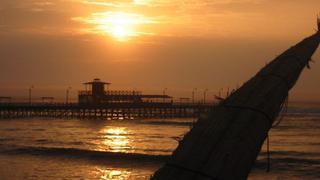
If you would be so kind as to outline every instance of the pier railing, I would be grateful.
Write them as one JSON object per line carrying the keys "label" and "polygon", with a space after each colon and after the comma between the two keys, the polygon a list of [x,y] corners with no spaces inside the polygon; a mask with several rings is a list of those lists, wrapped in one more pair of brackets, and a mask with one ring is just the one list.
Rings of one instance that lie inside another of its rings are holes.
{"label": "pier railing", "polygon": [[214,104],[210,103],[163,103],[160,102],[156,103],[114,103],[90,105],[74,103],[4,103],[0,103],[0,118],[14,118],[37,117],[47,117],[70,118],[96,118],[119,119],[153,118],[166,118],[199,117],[200,115],[209,111],[213,108]]}
{"label": "pier railing", "polygon": [[[142,95],[142,92],[138,91],[106,91],[105,90],[104,95],[126,95],[135,96],[135,95],[137,96]],[[92,95],[92,91],[79,91],[79,95]]]}

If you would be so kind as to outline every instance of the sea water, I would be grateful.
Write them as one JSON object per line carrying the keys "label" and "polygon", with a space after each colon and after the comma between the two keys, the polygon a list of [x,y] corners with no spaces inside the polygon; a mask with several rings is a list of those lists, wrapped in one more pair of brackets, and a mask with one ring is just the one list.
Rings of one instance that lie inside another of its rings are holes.
{"label": "sea water", "polygon": [[[195,119],[146,119],[124,120],[100,120],[36,118],[31,119],[12,119],[0,120],[0,180],[31,179],[148,179],[168,158],[184,134],[190,130]],[[248,179],[320,179],[320,108],[295,107],[290,108],[279,126],[271,130],[270,135],[271,171],[266,173],[267,161],[265,144]]]}

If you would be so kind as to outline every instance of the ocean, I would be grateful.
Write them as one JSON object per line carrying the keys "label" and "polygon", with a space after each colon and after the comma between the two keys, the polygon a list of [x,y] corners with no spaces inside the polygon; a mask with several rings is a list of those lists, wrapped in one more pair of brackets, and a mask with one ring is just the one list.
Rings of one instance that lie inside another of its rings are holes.
{"label": "ocean", "polygon": [[[34,118],[30,119],[0,119],[0,180],[29,179],[115,179],[119,180],[130,179],[148,179],[169,157],[185,133],[189,131],[196,119],[146,119],[124,120],[101,120]],[[270,131],[271,172],[266,172],[267,165],[266,146],[264,145],[248,179],[289,179],[320,179],[320,107],[296,106],[289,108],[280,125]]]}

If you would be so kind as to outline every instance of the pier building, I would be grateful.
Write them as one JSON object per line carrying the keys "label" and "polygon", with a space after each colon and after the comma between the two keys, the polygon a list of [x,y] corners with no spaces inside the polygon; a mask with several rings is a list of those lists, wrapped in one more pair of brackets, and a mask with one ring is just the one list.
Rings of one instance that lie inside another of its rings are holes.
{"label": "pier building", "polygon": [[101,80],[97,78],[90,82],[83,83],[85,86],[85,90],[79,92],[78,100],[79,104],[86,105],[97,105],[121,103],[132,104],[151,103],[155,103],[172,104],[173,100],[174,99],[170,96],[163,94],[164,95],[154,94],[144,94],[140,91],[135,91],[113,90],[109,90],[109,85],[110,87],[111,83],[101,81]]}

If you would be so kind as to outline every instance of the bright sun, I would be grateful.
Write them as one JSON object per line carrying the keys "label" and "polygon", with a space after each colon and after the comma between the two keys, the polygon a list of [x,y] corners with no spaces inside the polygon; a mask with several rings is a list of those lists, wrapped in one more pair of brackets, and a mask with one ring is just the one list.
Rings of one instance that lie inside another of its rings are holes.
{"label": "bright sun", "polygon": [[127,36],[132,36],[136,33],[133,30],[134,27],[133,26],[135,25],[133,17],[130,16],[130,15],[122,13],[117,13],[113,14],[108,14],[110,15],[106,17],[106,32],[110,33],[116,38],[122,40],[120,39],[125,39],[129,37]]}
{"label": "bright sun", "polygon": [[140,25],[153,23],[152,21],[148,20],[143,16],[136,14],[132,14],[120,12],[107,12],[103,13],[95,14],[93,18],[94,23],[97,24],[97,28],[100,32],[109,34],[118,40],[123,41],[130,39],[130,37],[133,37],[138,36],[145,33],[141,32],[137,30]]}
{"label": "bright sun", "polygon": [[116,26],[112,29],[112,33],[114,37],[119,38],[119,39],[124,38],[129,35],[129,34],[124,27],[120,26]]}
{"label": "bright sun", "polygon": [[[86,32],[91,32],[97,34],[109,35],[116,39],[120,41],[125,41],[129,40],[133,37],[136,37],[144,35],[153,35],[155,33],[143,31],[147,28],[150,30],[151,25],[159,23],[158,21],[147,17],[141,14],[133,13],[119,12],[109,11],[107,12],[102,12],[92,13],[91,16],[86,18],[78,17],[73,18],[73,20],[80,21],[84,22],[88,24],[92,24],[94,27],[91,29],[87,29]],[[141,0],[134,3],[142,3],[146,2]]]}
{"label": "bright sun", "polygon": [[133,3],[136,4],[147,4],[147,1],[145,0],[133,0]]}

